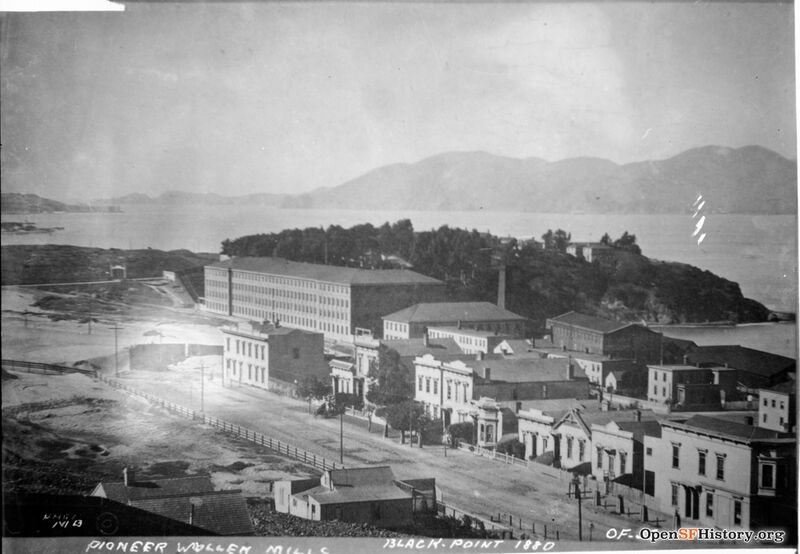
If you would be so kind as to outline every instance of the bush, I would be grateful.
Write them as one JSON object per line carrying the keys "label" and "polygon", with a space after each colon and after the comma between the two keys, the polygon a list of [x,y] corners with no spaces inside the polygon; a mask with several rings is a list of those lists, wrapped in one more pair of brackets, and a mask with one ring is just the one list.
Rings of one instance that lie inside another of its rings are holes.
{"label": "bush", "polygon": [[474,424],[471,422],[462,422],[460,423],[451,424],[447,429],[448,434],[449,434],[452,446],[457,446],[458,442],[462,442],[470,444],[474,444]]}

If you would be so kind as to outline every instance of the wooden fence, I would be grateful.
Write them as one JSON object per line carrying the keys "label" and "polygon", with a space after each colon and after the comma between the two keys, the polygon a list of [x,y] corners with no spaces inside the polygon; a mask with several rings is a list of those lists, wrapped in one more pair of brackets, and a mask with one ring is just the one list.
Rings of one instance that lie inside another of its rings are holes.
{"label": "wooden fence", "polygon": [[97,372],[94,370],[85,369],[62,365],[7,359],[2,359],[2,367],[7,368],[13,371],[20,370],[25,370],[29,373],[34,371],[44,373],[52,372],[53,373],[79,373],[88,375],[93,377],[97,376]]}
{"label": "wooden fence", "polygon": [[154,404],[184,417],[210,425],[232,436],[246,440],[265,447],[311,466],[319,470],[324,471],[344,468],[343,464],[338,464],[327,459],[297,447],[233,423],[196,411],[149,394],[137,390],[125,384],[98,374],[99,379],[113,387],[142,397]]}

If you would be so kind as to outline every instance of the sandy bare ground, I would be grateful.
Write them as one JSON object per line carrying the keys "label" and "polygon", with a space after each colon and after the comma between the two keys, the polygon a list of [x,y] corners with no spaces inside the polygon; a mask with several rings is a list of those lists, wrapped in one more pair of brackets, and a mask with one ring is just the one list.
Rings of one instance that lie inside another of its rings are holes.
{"label": "sandy bare ground", "polygon": [[[269,482],[278,479],[314,475],[310,468],[278,456],[266,449],[227,437],[210,428],[196,425],[181,419],[137,397],[120,393],[93,379],[82,375],[45,375],[14,372],[18,379],[5,379],[2,390],[4,474],[8,474],[6,461],[23,469],[33,461],[45,461],[55,473],[62,472],[68,479],[58,479],[60,492],[88,493],[99,479],[120,481],[122,468],[126,466],[138,467],[142,475],[169,476],[187,473],[210,473],[217,489],[242,489],[246,496],[270,497]],[[41,490],[45,487],[36,482],[37,472],[17,472],[19,489]]]}

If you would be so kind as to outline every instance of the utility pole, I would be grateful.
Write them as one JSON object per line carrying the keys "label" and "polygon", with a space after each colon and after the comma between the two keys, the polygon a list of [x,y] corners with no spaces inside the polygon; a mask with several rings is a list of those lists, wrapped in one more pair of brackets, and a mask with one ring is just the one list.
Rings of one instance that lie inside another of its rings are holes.
{"label": "utility pole", "polygon": [[201,413],[204,412],[204,363],[205,362],[201,361],[201,367],[200,365],[201,373],[201,396],[200,409]]}
{"label": "utility pole", "polygon": [[343,421],[344,409],[340,408],[340,462],[343,466]]}
{"label": "utility pole", "polygon": [[114,331],[115,356],[115,377],[118,378],[119,376],[119,371],[118,348],[118,330],[122,328],[115,323],[114,327],[110,328]]}
{"label": "utility pole", "polygon": [[580,488],[580,483],[579,478],[576,474],[574,481],[573,479],[575,497],[576,497],[578,505],[578,537],[579,541],[582,541],[582,500]]}

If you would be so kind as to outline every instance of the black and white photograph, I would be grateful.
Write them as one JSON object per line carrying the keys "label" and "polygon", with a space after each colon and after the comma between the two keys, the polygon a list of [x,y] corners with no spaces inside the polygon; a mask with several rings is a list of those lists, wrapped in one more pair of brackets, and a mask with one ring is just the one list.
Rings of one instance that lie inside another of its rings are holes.
{"label": "black and white photograph", "polygon": [[777,1],[480,1],[0,0],[0,181],[2,185],[2,551],[13,553],[118,553],[345,554],[394,551],[480,553],[739,548],[797,552],[798,178],[795,4]]}

